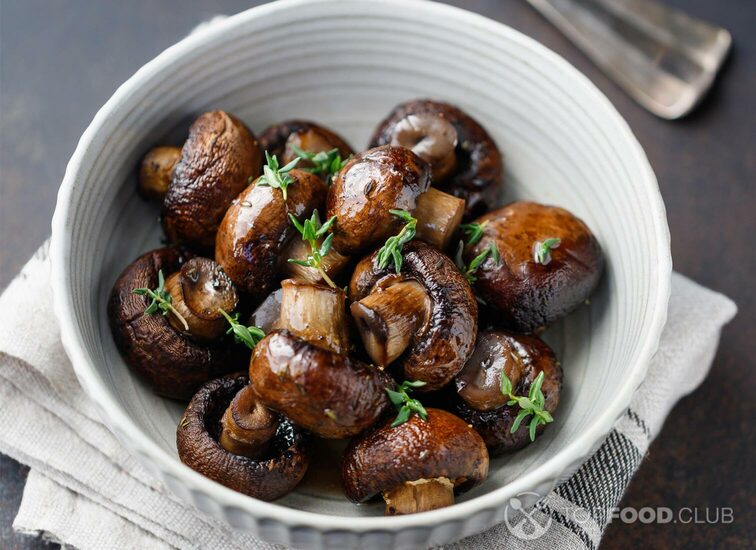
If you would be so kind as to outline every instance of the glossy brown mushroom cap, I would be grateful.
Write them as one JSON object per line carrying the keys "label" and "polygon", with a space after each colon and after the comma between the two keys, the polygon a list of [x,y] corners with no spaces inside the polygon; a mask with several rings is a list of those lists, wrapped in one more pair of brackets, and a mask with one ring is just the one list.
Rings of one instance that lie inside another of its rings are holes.
{"label": "glossy brown mushroom cap", "polygon": [[354,502],[365,502],[379,493],[393,489],[405,482],[443,477],[449,479],[454,484],[457,491],[465,491],[482,482],[488,474],[489,458],[485,444],[479,435],[461,419],[451,413],[430,407],[426,421],[414,414],[406,422],[392,429],[390,420],[380,427],[352,440],[345,453],[342,465],[342,481],[346,496]]}
{"label": "glossy brown mushroom cap", "polygon": [[328,193],[326,218],[337,216],[333,229],[333,247],[343,254],[354,254],[384,242],[386,238],[399,232],[404,222],[390,213],[390,209],[406,210],[410,212],[415,211],[418,196],[426,191],[430,185],[430,169],[428,164],[407,148],[385,146],[366,151],[354,156],[335,177]]}
{"label": "glossy brown mushroom cap", "polygon": [[151,315],[143,314],[150,302],[150,298],[131,293],[136,288],[146,288],[155,289],[158,285],[158,271],[162,269],[166,278],[180,269],[186,258],[177,248],[163,248],[146,253],[127,266],[113,287],[108,304],[108,314],[114,339],[121,355],[130,368],[148,381],[156,393],[176,399],[188,399],[202,383],[226,373],[243,369],[249,357],[248,351],[226,339],[210,344],[202,344],[182,335],[171,326],[167,318],[159,312]]}
{"label": "glossy brown mushroom cap", "polygon": [[255,299],[260,300],[272,292],[281,260],[280,255],[290,239],[298,235],[288,216],[289,212],[300,220],[309,216],[316,207],[322,210],[327,190],[321,178],[297,169],[288,172],[293,181],[287,188],[286,201],[280,189],[261,185],[256,181],[240,194],[226,213],[220,225],[216,240],[215,258],[240,291],[249,294]]}
{"label": "glossy brown mushroom cap", "polygon": [[285,418],[280,417],[280,423],[269,447],[261,457],[254,459],[231,453],[220,446],[219,439],[222,416],[233,398],[248,382],[246,376],[235,376],[213,380],[201,387],[191,400],[177,429],[177,451],[182,462],[199,473],[234,490],[261,500],[270,501],[281,497],[292,491],[305,475],[309,462],[305,447],[305,437],[302,431]]}
{"label": "glossy brown mushroom cap", "polygon": [[[283,166],[295,158],[291,145],[295,145],[305,151],[314,153],[331,150],[337,148],[343,160],[353,154],[353,149],[343,138],[333,131],[323,126],[310,121],[302,120],[289,120],[267,127],[259,137],[261,149],[272,155],[277,155]],[[307,163],[300,161],[299,168],[306,167]]]}
{"label": "glossy brown mushroom cap", "polygon": [[[501,262],[498,266],[487,260],[477,271],[476,289],[488,305],[496,309],[498,325],[520,332],[529,332],[548,325],[577,307],[589,297],[599,282],[604,266],[603,254],[597,240],[585,223],[565,209],[528,202],[515,202],[479,218],[476,223],[489,222],[480,241],[465,251],[465,261],[469,262],[494,242],[501,254]],[[534,256],[534,244],[550,238],[561,239],[559,246],[551,251],[551,260],[546,266],[536,262]]]}
{"label": "glossy brown mushroom cap", "polygon": [[466,201],[465,219],[469,220],[484,213],[494,205],[501,192],[504,172],[502,156],[490,135],[479,123],[459,108],[446,103],[425,99],[410,101],[399,105],[377,126],[369,145],[374,147],[392,143],[398,130],[402,130],[402,121],[409,116],[427,117],[432,116],[441,117],[453,126],[457,133],[456,157],[456,167],[442,181],[434,180],[434,186]]}
{"label": "glossy brown mushroom cap", "polygon": [[[518,450],[531,443],[529,432],[529,417],[525,419],[515,433],[511,433],[511,428],[520,409],[517,405],[507,406],[507,398],[502,395],[500,389],[502,367],[513,384],[513,394],[526,397],[533,382],[540,373],[545,373],[541,388],[544,395],[544,409],[554,415],[559,403],[562,384],[562,368],[550,347],[538,337],[511,333],[498,330],[488,330],[479,335],[475,353],[456,380],[459,398],[452,410],[475,428],[486,443],[492,456]],[[541,424],[536,430],[539,435],[546,427]]]}
{"label": "glossy brown mushroom cap", "polygon": [[297,337],[285,330],[275,330],[269,334],[255,347],[249,369],[251,383],[260,402],[269,408],[284,414],[297,424],[324,438],[341,438],[353,436],[374,424],[390,407],[385,389],[393,387],[393,381],[389,375],[375,367],[319,347]]}
{"label": "glossy brown mushroom cap", "polygon": [[[404,246],[401,276],[404,280],[414,280],[423,285],[430,300],[430,311],[427,324],[414,335],[408,348],[396,363],[402,368],[406,379],[423,381],[427,384],[417,391],[429,391],[441,388],[450,381],[461,370],[473,351],[477,329],[477,302],[470,286],[449,257],[421,241],[412,241]],[[393,269],[378,269],[375,253],[360,261],[356,267],[349,285],[349,296],[353,303],[369,295],[377,286],[397,279]]]}
{"label": "glossy brown mushroom cap", "polygon": [[170,243],[190,245],[205,250],[212,248],[219,225],[232,201],[248,184],[249,177],[257,177],[261,171],[261,153],[255,137],[243,123],[231,115],[222,111],[214,111],[202,114],[190,127],[188,138],[182,149],[181,158],[173,170],[173,177],[163,203],[162,222],[166,235]]}

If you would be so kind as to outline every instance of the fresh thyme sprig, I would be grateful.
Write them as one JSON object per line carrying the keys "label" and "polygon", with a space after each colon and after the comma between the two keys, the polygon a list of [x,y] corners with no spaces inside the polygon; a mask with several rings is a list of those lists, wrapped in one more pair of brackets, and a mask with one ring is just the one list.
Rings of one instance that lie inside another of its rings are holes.
{"label": "fresh thyme sprig", "polygon": [[551,250],[558,248],[561,243],[561,239],[557,238],[548,238],[543,241],[536,241],[533,248],[534,254],[534,260],[537,264],[546,265],[551,262]]}
{"label": "fresh thyme sprig", "polygon": [[461,224],[460,227],[462,229],[463,233],[467,240],[467,245],[473,245],[480,241],[484,233],[484,229],[489,224],[489,219],[480,224],[476,223]]}
{"label": "fresh thyme sprig", "polygon": [[399,234],[388,238],[382,248],[378,251],[377,260],[379,269],[385,269],[393,261],[396,273],[400,273],[403,261],[402,254],[403,246],[412,240],[416,234],[417,219],[413,217],[410,213],[404,210],[398,210],[390,209],[390,213],[406,222]]}
{"label": "fresh thyme sprig", "polygon": [[229,323],[230,327],[225,334],[234,334],[234,339],[236,343],[245,344],[248,348],[253,349],[257,343],[265,337],[265,332],[257,326],[246,326],[238,322],[239,313],[229,314],[219,307],[219,312],[224,316]]}
{"label": "fresh thyme sprig", "polygon": [[529,433],[531,441],[535,441],[536,430],[539,425],[544,425],[553,421],[552,415],[544,409],[545,398],[541,388],[544,377],[542,370],[531,385],[527,397],[514,395],[512,383],[506,375],[505,371],[501,370],[501,393],[505,396],[509,398],[507,405],[511,406],[516,404],[520,407],[520,411],[513,422],[510,433],[515,433],[525,418],[532,415],[529,425]]}
{"label": "fresh thyme sprig", "polygon": [[266,150],[265,154],[266,160],[266,164],[263,168],[263,175],[258,178],[258,185],[271,187],[280,189],[285,201],[287,198],[287,187],[294,181],[289,173],[300,161],[299,157],[290,162],[283,167],[279,167],[279,162],[276,155],[270,155]]}
{"label": "fresh thyme sprig", "polygon": [[[292,223],[301,235],[303,240],[309,243],[311,251],[306,260],[301,260],[289,258],[288,262],[315,269],[319,272],[324,281],[332,288],[336,288],[335,284],[326,273],[322,266],[322,259],[330,253],[333,234],[328,232],[331,228],[337,217],[333,216],[322,225],[317,208],[313,212],[310,218],[301,223],[290,212],[289,217]],[[328,234],[319,246],[318,240],[322,238],[325,234]]]}
{"label": "fresh thyme sprig", "polygon": [[427,385],[422,381],[405,381],[398,386],[396,391],[386,388],[389,399],[394,404],[398,411],[397,417],[391,425],[391,427],[396,427],[408,421],[413,412],[419,415],[422,420],[427,420],[427,412],[423,405],[416,398],[411,398],[408,394],[411,390]]}
{"label": "fresh thyme sprig", "polygon": [[494,241],[482,252],[473,259],[468,266],[464,264],[463,253],[465,246],[464,242],[460,240],[458,246],[455,258],[456,265],[463,274],[470,284],[473,284],[477,279],[474,273],[486,259],[490,255],[497,265],[500,263],[501,259],[499,251]]}
{"label": "fresh thyme sprig", "polygon": [[165,281],[163,272],[159,269],[158,274],[158,287],[154,290],[147,288],[137,288],[132,290],[132,294],[147,296],[152,299],[151,303],[147,307],[144,312],[145,315],[150,315],[160,311],[165,316],[172,314],[180,321],[186,331],[190,330],[186,319],[172,306],[172,297],[169,292],[165,289]]}
{"label": "fresh thyme sprig", "polygon": [[331,149],[327,152],[323,151],[316,153],[305,151],[296,146],[293,146],[294,153],[301,159],[311,162],[314,166],[301,169],[314,174],[321,174],[325,176],[326,185],[330,185],[332,179],[335,174],[342,169],[348,159],[342,159],[341,155],[338,148]]}

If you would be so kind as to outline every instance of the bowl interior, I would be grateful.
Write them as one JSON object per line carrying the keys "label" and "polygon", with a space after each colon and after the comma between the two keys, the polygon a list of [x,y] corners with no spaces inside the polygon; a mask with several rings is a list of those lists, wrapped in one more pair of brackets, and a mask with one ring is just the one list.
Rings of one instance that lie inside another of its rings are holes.
{"label": "bowl interior", "polygon": [[[669,252],[662,203],[647,161],[619,116],[592,86],[556,56],[503,26],[495,34],[482,18],[429,17],[436,8],[429,4],[364,3],[293,3],[294,9],[253,10],[224,24],[223,32],[208,31],[172,49],[143,70],[118,93],[81,142],[85,147],[67,176],[68,194],[61,231],[65,232],[65,301],[84,360],[75,366],[100,382],[102,393],[93,397],[102,403],[113,399],[146,437],[175,457],[175,429],[183,407],[153,395],[126,367],[115,348],[106,319],[106,300],[118,273],[138,254],[161,244],[157,208],[136,196],[135,168],[141,156],[155,144],[180,144],[192,119],[206,109],[228,109],[259,133],[266,125],[289,118],[309,118],[336,129],[357,149],[363,148],[374,127],[398,101],[427,96],[459,105],[486,126],[504,154],[507,174],[501,202],[525,198],[566,207],[585,220],[596,234],[607,256],[607,272],[591,301],[545,334],[564,366],[564,391],[555,422],[536,443],[515,455],[494,459],[487,482],[459,498],[468,501],[503,486],[559,455],[573,441],[596,427],[596,418],[608,410],[617,411],[616,398],[639,381],[645,366],[638,364],[658,338],[660,305],[666,300]],[[342,497],[333,463],[340,444],[320,444],[316,462],[302,485],[278,504],[304,510],[342,516],[382,514],[379,505],[353,506]]]}

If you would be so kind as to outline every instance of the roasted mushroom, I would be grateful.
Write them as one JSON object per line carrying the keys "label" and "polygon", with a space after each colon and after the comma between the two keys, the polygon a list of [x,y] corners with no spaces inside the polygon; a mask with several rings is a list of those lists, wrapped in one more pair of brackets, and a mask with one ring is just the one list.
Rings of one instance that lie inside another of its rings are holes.
{"label": "roasted mushroom", "polygon": [[[108,313],[115,342],[126,363],[136,372],[150,383],[156,393],[178,399],[188,399],[202,383],[228,372],[242,369],[249,356],[240,346],[235,346],[225,338],[207,343],[185,333],[191,333],[191,327],[180,324],[180,332],[172,326],[178,322],[172,309],[167,315],[144,313],[150,307],[151,297],[133,293],[137,289],[155,289],[159,287],[159,276],[161,272],[168,278],[175,273],[179,273],[187,258],[176,248],[162,248],[144,254],[126,268],[114,285],[108,304]],[[216,295],[215,289],[210,291],[211,298],[202,298],[206,289],[198,288],[189,280],[184,296],[192,295],[182,311],[197,311],[198,325],[203,336],[208,336],[207,330],[215,330],[212,319],[202,319],[206,314],[202,304],[209,303],[228,305],[235,300],[229,299],[230,291],[222,290]],[[205,265],[211,260],[202,260],[199,265]],[[199,271],[207,273],[203,267]],[[196,262],[190,264],[196,267]]]}
{"label": "roasted mushroom", "polygon": [[585,223],[565,209],[528,202],[515,202],[481,217],[475,223],[484,224],[482,237],[475,245],[466,247],[465,260],[469,261],[493,243],[501,253],[501,263],[487,262],[476,271],[476,289],[484,301],[497,312],[497,321],[500,326],[520,332],[529,332],[543,328],[574,309],[589,297],[597,285],[603,270],[604,262],[602,252],[597,240]]}
{"label": "roasted mushroom", "polygon": [[477,328],[477,303],[470,286],[451,260],[436,249],[420,241],[411,241],[404,248],[402,269],[400,275],[378,267],[375,253],[361,260],[355,269],[349,287],[349,296],[352,301],[351,312],[368,353],[377,364],[384,365],[399,357],[397,365],[403,370],[405,379],[426,382],[421,391],[436,390],[448,383],[465,364],[473,350]]}
{"label": "roasted mushroom", "polygon": [[448,506],[454,504],[454,492],[463,492],[482,482],[488,474],[489,458],[485,444],[477,432],[461,419],[446,411],[430,408],[425,421],[415,414],[406,422],[392,428],[390,422],[351,441],[345,453],[342,468],[342,480],[346,496],[355,503],[365,502],[380,493],[385,501],[387,515],[416,513]]}
{"label": "roasted mushroom", "polygon": [[[498,330],[487,330],[480,334],[473,354],[464,368],[456,377],[456,385],[459,399],[453,411],[474,427],[486,443],[492,456],[521,449],[535,439],[536,435],[541,433],[548,421],[541,421],[537,414],[524,415],[513,433],[512,429],[516,419],[523,409],[517,404],[507,405],[512,398],[502,392],[502,371],[508,379],[514,396],[529,396],[534,381],[543,373],[540,389],[543,395],[543,405],[538,409],[548,412],[547,419],[553,414],[559,403],[562,380],[562,369],[550,347],[537,337],[510,333]],[[538,399],[530,399],[531,404]]]}
{"label": "roasted mushroom", "polygon": [[408,147],[432,165],[434,186],[464,200],[466,204],[465,219],[471,219],[484,213],[495,204],[503,179],[503,166],[502,157],[494,141],[480,124],[460,109],[449,104],[425,99],[412,101],[398,105],[376,129],[370,143],[371,147],[390,145]]}
{"label": "roasted mushroom", "polygon": [[[216,240],[215,258],[241,292],[249,294],[258,301],[271,292],[280,268],[287,264],[287,258],[292,257],[285,248],[296,235],[296,230],[289,218],[289,214],[301,219],[310,215],[315,208],[321,207],[326,194],[326,187],[321,178],[295,168],[286,174],[291,180],[287,187],[285,199],[282,189],[263,184],[259,178],[238,196],[221,221]],[[297,238],[294,242],[302,240]]]}
{"label": "roasted mushroom", "polygon": [[141,194],[147,198],[163,200],[171,182],[174,168],[181,156],[181,148],[175,147],[160,146],[152,149],[143,157],[140,165],[138,177],[138,187]]}
{"label": "roasted mushroom", "polygon": [[248,390],[246,376],[229,376],[207,382],[192,398],[177,429],[177,450],[182,462],[199,473],[234,490],[262,500],[270,501],[282,497],[293,489],[305,475],[309,462],[305,449],[305,437],[301,430],[284,417],[259,407]]}
{"label": "roasted mushroom", "polygon": [[201,115],[190,127],[188,139],[182,147],[181,158],[173,169],[172,180],[164,200],[162,211],[162,224],[169,243],[189,245],[202,250],[211,249],[215,242],[215,237],[218,227],[233,199],[248,186],[248,180],[259,175],[261,170],[261,152],[254,135],[243,123],[231,115],[222,111],[213,111]]}
{"label": "roasted mushroom", "polygon": [[374,424],[390,406],[385,390],[394,386],[391,377],[379,369],[345,355],[348,347],[345,319],[345,297],[342,290],[298,281],[284,281],[282,297],[282,316],[278,324],[283,328],[271,332],[255,347],[249,369],[251,384],[260,402],[266,406],[283,414],[299,425],[320,436],[327,438],[341,438],[353,436]]}
{"label": "roasted mushroom", "polygon": [[238,303],[238,297],[234,285],[216,262],[206,258],[192,258],[182,265],[181,269],[168,277],[164,286],[173,299],[171,303],[177,314],[167,316],[173,328],[201,341],[212,341],[218,339],[229,328],[222,312],[234,312]]}
{"label": "roasted mushroom", "polygon": [[429,189],[431,179],[429,165],[410,150],[402,147],[385,146],[366,151],[352,157],[335,177],[328,193],[327,217],[335,216],[333,247],[345,255],[362,252],[386,240],[386,238],[399,232],[404,223],[389,210],[402,210],[411,212],[417,220],[417,236],[441,249],[445,248],[461,220],[465,202],[435,189]]}
{"label": "roasted mushroom", "polygon": [[[302,120],[289,120],[268,127],[260,136],[259,141],[263,150],[282,159],[282,163],[286,164],[297,158],[295,147],[307,153],[315,153],[328,152],[336,149],[341,158],[345,160],[353,154],[353,150],[343,138],[331,130],[315,123]],[[298,168],[313,168],[313,164],[304,158],[299,164]]]}

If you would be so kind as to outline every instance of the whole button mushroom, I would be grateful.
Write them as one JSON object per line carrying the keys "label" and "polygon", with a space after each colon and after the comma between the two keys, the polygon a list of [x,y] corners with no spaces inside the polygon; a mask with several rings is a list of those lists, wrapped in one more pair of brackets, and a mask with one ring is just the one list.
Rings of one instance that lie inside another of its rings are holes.
{"label": "whole button mushroom", "polygon": [[172,305],[178,315],[168,315],[168,321],[175,329],[201,341],[212,341],[221,337],[229,327],[221,311],[234,312],[238,303],[238,296],[232,282],[217,263],[207,258],[192,258],[182,265],[181,269],[168,277],[165,283],[165,288],[172,297]]}
{"label": "whole button mushroom", "polygon": [[[177,248],[163,248],[146,253],[127,266],[114,285],[108,304],[108,315],[115,342],[125,362],[138,374],[148,381],[156,393],[178,399],[188,399],[201,384],[220,375],[243,368],[249,355],[242,348],[230,344],[226,338],[221,338],[223,325],[212,310],[228,307],[231,311],[236,302],[236,295],[230,282],[219,273],[217,265],[209,259],[187,259]],[[146,291],[161,290],[161,276],[172,280],[170,291],[166,280],[161,295],[171,297],[170,308],[166,305],[161,316],[156,302]],[[219,283],[218,287],[202,285],[197,286],[197,281],[208,281],[207,274],[217,275]]]}
{"label": "whole button mushroom", "polygon": [[266,180],[260,177],[241,193],[226,212],[220,224],[216,239],[215,258],[236,285],[239,290],[252,296],[253,300],[261,300],[271,292],[279,272],[289,266],[286,259],[299,257],[298,248],[287,250],[287,246],[299,246],[296,229],[289,218],[290,214],[299,219],[307,217],[318,207],[322,208],[327,189],[323,181],[315,175],[295,168],[284,172],[285,168],[278,170],[278,162],[275,158],[273,170],[288,182],[284,189],[266,184]]}
{"label": "whole button mushroom", "polygon": [[[345,160],[353,154],[353,150],[343,138],[331,130],[313,122],[301,120],[289,120],[271,126],[264,130],[259,139],[262,149],[272,155],[274,154],[281,158],[284,165],[298,158],[297,149],[310,154],[327,153],[335,150],[334,157],[337,152],[341,159]],[[321,173],[317,166],[307,159],[303,159],[297,167],[307,169],[316,169],[319,175],[326,177],[331,173]]]}
{"label": "whole button mushroom", "polygon": [[146,198],[163,200],[166,194],[172,179],[174,167],[181,158],[181,148],[177,147],[159,146],[150,150],[143,158],[140,164],[138,176],[138,187],[140,194]]}
{"label": "whole button mushroom", "polygon": [[346,496],[355,503],[365,502],[380,493],[385,501],[387,515],[416,513],[453,505],[455,492],[463,492],[482,482],[488,475],[489,457],[485,444],[477,432],[461,419],[446,411],[430,408],[425,421],[415,414],[407,421],[395,427],[390,422],[353,440],[345,452],[342,468],[342,481]]}
{"label": "whole button mushroom", "polygon": [[255,347],[249,369],[251,385],[259,401],[267,407],[285,415],[297,424],[324,438],[343,438],[352,436],[373,425],[390,407],[385,389],[394,387],[391,377],[379,369],[352,358],[345,353],[349,350],[345,320],[345,296],[343,290],[299,281],[284,281],[282,288],[280,328],[272,331]]}
{"label": "whole button mushroom", "polygon": [[[537,337],[517,334],[491,329],[480,334],[473,355],[456,378],[456,385],[459,398],[453,410],[476,429],[486,443],[492,456],[520,449],[533,441],[543,430],[559,404],[562,381],[562,369],[550,347]],[[533,409],[522,409],[519,404],[508,405],[513,397],[528,397],[528,406],[533,405]],[[511,386],[510,396],[502,392],[503,372]],[[532,387],[542,372],[542,378],[538,391]],[[522,414],[520,421],[515,420]]]}
{"label": "whole button mushroom", "polygon": [[352,157],[336,175],[328,192],[327,217],[335,216],[333,247],[343,254],[354,254],[372,248],[398,232],[403,224],[402,219],[392,214],[390,210],[410,212],[417,220],[417,236],[441,249],[445,248],[461,220],[464,209],[464,202],[452,196],[430,188],[430,169],[427,163],[407,148],[401,147],[385,146],[368,150]]}
{"label": "whole button mushroom", "polygon": [[292,491],[305,475],[309,462],[305,447],[306,441],[304,433],[287,419],[258,406],[248,388],[246,376],[231,376],[209,381],[192,398],[177,429],[177,451],[182,462],[199,473],[234,490],[265,501],[272,501]]}
{"label": "whole button mushroom", "polygon": [[501,263],[485,262],[476,273],[475,289],[485,302],[496,311],[498,325],[520,332],[531,332],[547,326],[574,309],[589,297],[599,282],[604,266],[603,254],[597,240],[585,223],[565,209],[528,202],[515,202],[478,218],[475,223],[482,226],[483,236],[475,245],[466,247],[465,258],[468,262],[494,243],[501,254]]}
{"label": "whole button mushroom", "polygon": [[390,145],[408,147],[432,165],[434,186],[464,200],[466,204],[465,219],[471,219],[484,213],[496,202],[496,198],[500,193],[503,180],[503,165],[502,156],[492,138],[480,124],[460,109],[446,103],[425,99],[410,101],[399,105],[378,125],[370,142],[371,147]]}
{"label": "whole button mushroom", "polygon": [[429,391],[439,389],[449,382],[465,364],[473,350],[477,331],[477,303],[470,286],[451,260],[441,252],[421,241],[412,241],[404,247],[402,267],[400,275],[378,267],[377,252],[358,262],[350,282],[349,294],[352,301],[351,312],[369,356],[379,365],[386,365],[398,358],[397,366],[404,371],[405,379],[426,382],[420,391]]}
{"label": "whole button mushroom", "polygon": [[259,175],[261,168],[261,152],[254,135],[243,123],[231,115],[222,111],[213,111],[201,115],[190,127],[188,139],[183,145],[180,159],[173,169],[171,183],[165,196],[161,215],[164,231],[170,243],[188,245],[203,250],[211,249],[215,242],[215,236],[223,216],[235,197],[245,189],[249,179]]}

